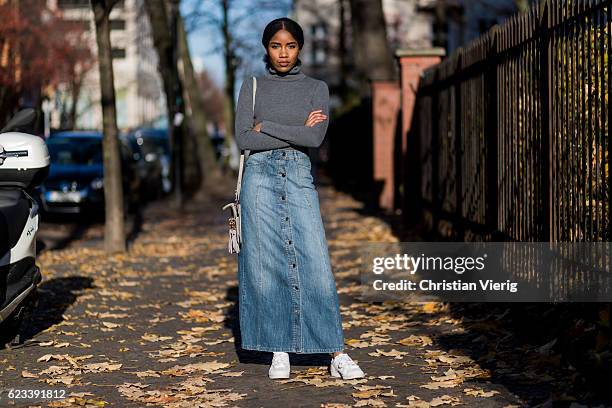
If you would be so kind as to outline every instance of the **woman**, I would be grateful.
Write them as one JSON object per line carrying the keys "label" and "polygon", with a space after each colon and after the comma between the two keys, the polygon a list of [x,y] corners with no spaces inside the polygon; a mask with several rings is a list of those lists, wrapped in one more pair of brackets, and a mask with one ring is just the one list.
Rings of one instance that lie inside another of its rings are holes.
{"label": "woman", "polygon": [[290,371],[288,352],[301,353],[331,353],[330,374],[344,379],[361,378],[365,374],[343,350],[344,341],[337,291],[331,268],[326,238],[319,207],[318,194],[313,183],[307,147],[320,147],[328,127],[329,91],[325,82],[310,77],[301,72],[301,62],[298,57],[304,41],[302,28],[290,18],[280,18],[270,22],[263,31],[262,43],[265,48],[266,74],[257,77],[255,108],[253,113],[253,80],[249,77],[242,83],[237,104],[235,124],[236,140],[239,148],[251,150],[245,165],[241,190],[241,208],[243,244],[238,256],[239,274],[239,303],[240,325],[243,349],[274,352],[269,372],[269,378],[288,378]]}

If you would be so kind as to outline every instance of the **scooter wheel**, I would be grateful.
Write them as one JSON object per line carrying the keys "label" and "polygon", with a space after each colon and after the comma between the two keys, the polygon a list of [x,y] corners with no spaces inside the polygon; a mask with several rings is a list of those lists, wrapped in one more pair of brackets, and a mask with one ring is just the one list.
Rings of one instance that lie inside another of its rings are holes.
{"label": "scooter wheel", "polygon": [[23,322],[28,320],[37,305],[39,296],[36,288],[32,292],[17,309],[10,318],[3,322],[0,328],[0,333],[2,333],[0,340],[0,347],[3,347],[7,345],[10,347],[15,347],[23,344],[24,337],[22,332]]}
{"label": "scooter wheel", "polygon": [[2,334],[0,340],[0,347],[4,348],[6,346],[13,347],[19,345],[22,341],[22,337],[20,332],[21,326],[23,319],[23,306],[17,310],[15,314],[1,324],[0,331]]}

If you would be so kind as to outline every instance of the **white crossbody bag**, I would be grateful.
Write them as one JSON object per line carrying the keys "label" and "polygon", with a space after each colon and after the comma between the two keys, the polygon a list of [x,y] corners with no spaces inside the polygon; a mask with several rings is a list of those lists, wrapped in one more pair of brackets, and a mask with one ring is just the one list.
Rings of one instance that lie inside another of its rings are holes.
{"label": "white crossbody bag", "polygon": [[[223,206],[223,210],[230,208],[231,212],[229,219],[228,217],[229,233],[228,249],[230,254],[235,253],[239,253],[243,242],[241,228],[241,219],[240,194],[244,163],[250,154],[250,150],[244,150],[245,153],[241,153],[240,160],[239,169],[234,201]],[[257,82],[255,77],[253,75],[253,100],[252,104],[253,116],[254,118],[255,99]]]}

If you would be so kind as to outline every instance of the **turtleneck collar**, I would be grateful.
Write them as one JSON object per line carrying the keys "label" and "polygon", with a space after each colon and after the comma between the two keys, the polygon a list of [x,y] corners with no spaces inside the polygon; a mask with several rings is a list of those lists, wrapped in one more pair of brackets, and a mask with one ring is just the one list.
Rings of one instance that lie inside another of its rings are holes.
{"label": "turtleneck collar", "polygon": [[275,80],[288,81],[294,81],[299,80],[305,77],[305,74],[301,70],[302,62],[298,59],[297,63],[286,73],[281,73],[276,70],[271,64],[266,64],[266,70],[265,77],[269,79]]}

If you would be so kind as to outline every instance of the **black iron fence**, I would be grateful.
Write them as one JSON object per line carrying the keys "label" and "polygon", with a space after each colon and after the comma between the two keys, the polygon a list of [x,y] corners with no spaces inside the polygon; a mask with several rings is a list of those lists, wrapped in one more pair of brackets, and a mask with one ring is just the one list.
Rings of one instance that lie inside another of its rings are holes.
{"label": "black iron fence", "polygon": [[609,170],[610,151],[611,83],[610,73],[611,59],[612,0],[568,1],[547,0],[495,27],[424,73],[418,92],[414,122],[409,135],[409,148],[414,148],[409,175],[417,162],[415,196],[406,201],[418,200],[433,228],[452,239],[572,242],[577,241],[612,241]]}

